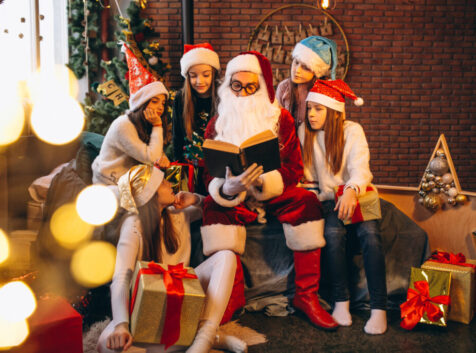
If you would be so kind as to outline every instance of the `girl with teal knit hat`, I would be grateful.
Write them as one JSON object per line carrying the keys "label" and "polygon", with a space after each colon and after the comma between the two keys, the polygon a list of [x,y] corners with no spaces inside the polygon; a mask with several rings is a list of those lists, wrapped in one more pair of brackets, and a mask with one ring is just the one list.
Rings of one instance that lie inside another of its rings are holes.
{"label": "girl with teal knit hat", "polygon": [[316,79],[335,79],[337,63],[337,45],[333,40],[319,36],[311,36],[297,43],[292,54],[293,59],[291,67],[291,74],[290,78],[284,80],[277,86],[276,97],[281,106],[288,110],[294,118],[297,127],[306,119],[306,98]]}

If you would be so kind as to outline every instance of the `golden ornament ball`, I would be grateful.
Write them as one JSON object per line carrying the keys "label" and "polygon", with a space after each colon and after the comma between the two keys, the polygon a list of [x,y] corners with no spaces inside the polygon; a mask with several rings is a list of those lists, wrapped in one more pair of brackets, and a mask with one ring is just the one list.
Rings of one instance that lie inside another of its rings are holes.
{"label": "golden ornament ball", "polygon": [[463,204],[467,202],[467,198],[466,195],[462,194],[458,194],[455,198],[456,203],[461,204]]}
{"label": "golden ornament ball", "polygon": [[424,198],[424,206],[432,210],[437,210],[441,205],[441,200],[439,196],[440,195],[430,194]]}
{"label": "golden ornament ball", "polygon": [[443,149],[438,149],[436,152],[436,156],[438,157],[445,158],[445,153]]}

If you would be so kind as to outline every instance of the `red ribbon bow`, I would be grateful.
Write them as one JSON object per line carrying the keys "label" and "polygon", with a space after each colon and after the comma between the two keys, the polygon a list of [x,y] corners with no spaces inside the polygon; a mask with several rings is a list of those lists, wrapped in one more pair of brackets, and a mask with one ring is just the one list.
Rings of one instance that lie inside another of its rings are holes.
{"label": "red ribbon bow", "polygon": [[427,281],[416,281],[414,283],[415,289],[409,288],[407,294],[407,301],[400,305],[401,311],[401,317],[403,320],[400,325],[403,328],[409,330],[413,329],[420,320],[424,313],[426,313],[429,320],[435,322],[441,318],[443,314],[439,308],[434,303],[448,305],[450,304],[450,297],[447,295],[441,295],[433,297],[430,297],[429,292],[429,285]]}
{"label": "red ribbon bow", "polygon": [[182,279],[185,278],[197,279],[196,275],[188,273],[186,268],[183,267],[183,263],[176,265],[168,265],[168,270],[166,270],[158,264],[152,261],[148,263],[148,268],[143,268],[138,271],[132,294],[130,306],[130,314],[132,314],[135,304],[140,276],[144,274],[162,274],[164,283],[166,288],[167,296],[165,320],[165,324],[163,328],[160,343],[165,345],[166,349],[175,343],[180,338],[180,317],[184,294],[184,289]]}
{"label": "red ribbon bow", "polygon": [[[364,220],[360,204],[357,199],[357,204],[353,214],[351,218],[351,223],[356,223],[363,222]],[[338,188],[337,192],[335,194],[335,202],[337,203],[339,197],[343,195],[344,191],[345,185],[339,185]],[[371,186],[367,186],[366,191],[366,192],[373,191],[375,189]]]}
{"label": "red ribbon bow", "polygon": [[476,265],[475,264],[465,263],[466,259],[464,255],[465,254],[460,253],[456,254],[445,252],[439,251],[434,252],[431,257],[428,261],[451,264],[460,266],[471,267],[475,269],[476,269]]}

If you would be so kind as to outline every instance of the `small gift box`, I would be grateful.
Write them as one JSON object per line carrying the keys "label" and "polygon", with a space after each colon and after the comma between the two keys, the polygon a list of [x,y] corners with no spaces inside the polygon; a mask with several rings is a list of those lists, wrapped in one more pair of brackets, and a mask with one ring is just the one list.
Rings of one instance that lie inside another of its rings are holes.
{"label": "small gift box", "polygon": [[460,322],[467,324],[471,323],[474,313],[474,306],[476,286],[475,272],[476,268],[476,260],[466,260],[463,254],[453,254],[438,251],[427,261],[421,267],[423,268],[451,272],[451,303],[448,316],[448,320]]}
{"label": "small gift box", "polygon": [[402,328],[409,330],[413,329],[418,323],[423,323],[440,326],[446,326],[447,321],[448,309],[450,302],[450,293],[451,273],[449,272],[426,269],[416,268],[412,267],[411,272],[410,286],[407,293],[407,301],[400,305],[402,322],[400,324]]}
{"label": "small gift box", "polygon": [[9,350],[10,353],[83,353],[82,328],[82,320],[81,316],[63,297],[43,297],[38,300],[36,311],[28,319],[30,334],[24,343],[16,348]]}
{"label": "small gift box", "polygon": [[[367,186],[365,194],[358,196],[357,205],[355,209],[354,213],[351,218],[343,221],[344,225],[352,224],[370,220],[379,219],[381,218],[381,214],[380,201],[378,194],[377,189],[374,185]],[[335,196],[335,200],[337,204],[338,199],[343,196],[345,185],[341,185],[334,188]]]}
{"label": "small gift box", "polygon": [[165,174],[165,179],[170,182],[175,193],[181,191],[185,191],[194,192],[194,189],[196,177],[196,170],[192,164],[186,163],[172,162],[169,168],[166,169]]}
{"label": "small gift box", "polygon": [[152,262],[146,262],[138,261],[133,276],[130,309],[130,321],[131,333],[137,342],[165,344],[166,348],[172,345],[190,345],[194,339],[203,307],[205,303],[205,294],[194,272],[193,268],[185,267],[181,264],[177,265],[162,265]]}

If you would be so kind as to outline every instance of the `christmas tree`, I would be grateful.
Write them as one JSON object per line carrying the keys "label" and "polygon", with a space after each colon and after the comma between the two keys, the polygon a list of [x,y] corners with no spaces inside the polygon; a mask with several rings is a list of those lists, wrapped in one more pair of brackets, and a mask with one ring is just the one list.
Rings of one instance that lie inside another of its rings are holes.
{"label": "christmas tree", "polygon": [[[96,82],[91,85],[91,92],[85,100],[85,110],[87,118],[87,130],[105,135],[111,123],[128,108],[128,100],[111,100],[115,95],[106,91],[106,97],[99,96],[93,93],[105,93],[103,89],[104,82],[114,84],[126,98],[129,94],[128,75],[128,70],[124,55],[120,51],[120,43],[126,43],[144,67],[150,71],[157,79],[162,80],[164,75],[169,71],[170,67],[161,60],[163,48],[159,44],[157,40],[161,35],[152,28],[151,21],[140,17],[141,10],[146,8],[147,2],[143,0],[133,0],[126,11],[128,18],[120,16],[115,17],[118,27],[115,33],[115,41],[105,44],[109,48],[114,49],[115,55],[111,61],[101,61],[100,65],[105,71],[105,78],[102,84]],[[171,106],[166,110],[168,134],[169,140],[171,135]],[[171,94],[171,99],[175,95]]]}

